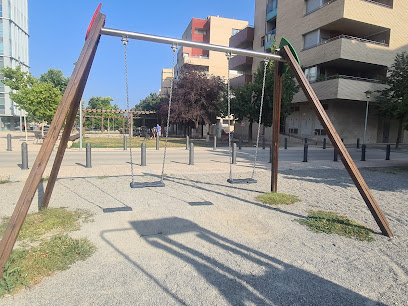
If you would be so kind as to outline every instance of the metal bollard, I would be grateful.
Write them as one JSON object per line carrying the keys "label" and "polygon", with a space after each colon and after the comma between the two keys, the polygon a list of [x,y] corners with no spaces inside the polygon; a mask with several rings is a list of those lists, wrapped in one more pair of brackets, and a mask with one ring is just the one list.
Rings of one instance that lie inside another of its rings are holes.
{"label": "metal bollard", "polygon": [[284,149],[287,149],[288,145],[288,140],[289,139],[285,138],[284,143]]}
{"label": "metal bollard", "polygon": [[147,144],[143,143],[141,145],[141,166],[146,166],[146,145]]}
{"label": "metal bollard", "polygon": [[272,144],[270,147],[269,162],[270,163],[272,163]]}
{"label": "metal bollard", "polygon": [[12,134],[8,134],[7,137],[7,151],[12,151],[11,135]]}
{"label": "metal bollard", "polygon": [[306,138],[304,138],[304,144],[307,144],[308,143],[308,139]]}
{"label": "metal bollard", "polygon": [[357,143],[356,148],[359,149],[360,147],[360,140],[361,139],[357,138]]}
{"label": "metal bollard", "polygon": [[210,140],[210,136],[208,133],[206,136],[206,142],[209,142]]}
{"label": "metal bollard", "polygon": [[264,150],[266,147],[266,142],[265,135],[262,140],[262,149]]}
{"label": "metal bollard", "polygon": [[127,150],[127,140],[126,135],[124,135],[123,140],[123,150]]}
{"label": "metal bollard", "polygon": [[27,143],[25,142],[24,141],[21,145],[22,163],[22,170],[26,170],[29,169],[28,166],[28,152]]}
{"label": "metal bollard", "polygon": [[323,141],[323,149],[326,149],[326,138],[324,138]]}
{"label": "metal bollard", "polygon": [[194,143],[190,143],[189,152],[189,165],[194,165]]}
{"label": "metal bollard", "polygon": [[334,147],[334,156],[333,161],[337,162],[338,160],[338,155],[336,150]]}
{"label": "metal bollard", "polygon": [[190,149],[189,148],[189,136],[186,136],[186,150]]}
{"label": "metal bollard", "polygon": [[159,145],[160,137],[157,133],[156,138],[156,150],[159,150]]}
{"label": "metal bollard", "polygon": [[91,145],[90,143],[86,143],[86,168],[92,168],[91,157]]}
{"label": "metal bollard", "polygon": [[304,145],[304,151],[303,162],[308,162],[308,145],[306,142]]}
{"label": "metal bollard", "polygon": [[217,146],[217,138],[215,135],[214,138],[213,150],[216,150]]}
{"label": "metal bollard", "polygon": [[240,136],[239,139],[239,150],[242,150],[242,136]]}
{"label": "metal bollard", "polygon": [[236,164],[236,157],[237,151],[237,147],[236,143],[233,143],[232,150],[232,164]]}
{"label": "metal bollard", "polygon": [[366,144],[363,144],[362,147],[361,157],[361,161],[365,161],[366,159]]}
{"label": "metal bollard", "polygon": [[390,160],[390,156],[391,146],[390,144],[387,144],[386,149],[386,160]]}

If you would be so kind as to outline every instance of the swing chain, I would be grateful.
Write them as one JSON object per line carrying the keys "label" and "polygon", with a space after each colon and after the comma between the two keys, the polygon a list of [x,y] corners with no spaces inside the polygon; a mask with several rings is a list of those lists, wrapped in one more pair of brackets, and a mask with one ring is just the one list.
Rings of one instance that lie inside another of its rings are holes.
{"label": "swing chain", "polygon": [[228,135],[229,153],[229,157],[230,161],[229,166],[229,178],[231,182],[232,180],[232,157],[231,138],[231,125],[230,121],[231,117],[231,108],[230,89],[230,60],[232,56],[231,52],[227,52],[226,54],[228,63],[227,82],[227,91],[228,111]]}
{"label": "swing chain", "polygon": [[127,37],[122,37],[121,41],[123,42],[124,50],[125,69],[126,89],[127,112],[128,121],[129,141],[130,156],[131,172],[132,183],[134,183],[134,178],[133,159],[132,151],[131,136],[131,132],[130,111],[129,96],[128,77],[127,56],[127,48],[126,48],[128,41]]}
{"label": "swing chain", "polygon": [[251,179],[254,179],[255,174],[255,170],[257,161],[258,150],[259,144],[260,131],[262,120],[262,115],[264,98],[265,88],[266,78],[267,68],[269,61],[268,59],[264,59],[264,73],[263,78],[262,93],[261,97],[260,110],[258,123],[257,138],[255,155],[252,172]]}
{"label": "swing chain", "polygon": [[161,176],[160,182],[164,183],[163,182],[164,178],[164,174],[166,155],[168,138],[169,130],[170,117],[172,100],[173,91],[174,79],[174,74],[175,60],[176,52],[178,48],[174,43],[171,47],[173,52],[172,67],[172,76],[171,80],[169,97],[168,110],[167,116],[166,133],[165,144],[164,149],[163,162]]}

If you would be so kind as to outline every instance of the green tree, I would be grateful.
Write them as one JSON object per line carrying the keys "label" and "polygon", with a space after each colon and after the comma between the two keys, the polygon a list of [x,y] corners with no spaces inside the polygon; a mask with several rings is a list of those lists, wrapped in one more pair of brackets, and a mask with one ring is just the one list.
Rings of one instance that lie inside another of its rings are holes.
{"label": "green tree", "polygon": [[389,87],[381,91],[379,96],[377,98],[378,103],[379,101],[380,112],[383,116],[395,119],[399,121],[399,127],[397,139],[397,146],[401,139],[403,129],[408,130],[408,59],[408,55],[407,51],[396,55],[394,62],[389,71],[387,79],[387,84]]}
{"label": "green tree", "polygon": [[158,110],[159,105],[161,100],[161,98],[158,94],[154,93],[150,93],[147,97],[141,100],[140,101],[138,105],[137,103],[133,109],[133,110],[137,110],[154,111]]}
{"label": "green tree", "polygon": [[37,81],[29,72],[21,71],[21,66],[18,66],[18,67],[14,69],[9,67],[4,67],[2,70],[2,74],[4,75],[4,79],[3,83],[12,89],[12,90],[17,91],[23,88],[26,88],[31,86]]}
{"label": "green tree", "polygon": [[[112,106],[113,97],[101,97],[92,97],[89,99],[87,109],[113,110],[119,110],[118,105],[114,104]],[[103,116],[104,120],[104,124],[103,122],[104,130],[108,128],[108,119],[114,119],[111,117],[117,117],[121,114],[115,114],[105,113],[99,112],[101,113],[90,113],[91,116],[96,116],[96,118],[91,119],[85,121],[85,127],[89,129],[90,128],[101,129],[101,124],[102,122],[101,117]]]}
{"label": "green tree", "polygon": [[39,79],[40,82],[48,82],[54,85],[54,87],[58,88],[60,90],[61,94],[64,94],[66,88],[69,81],[69,77],[64,77],[63,72],[60,70],[52,68],[50,68],[47,72],[41,75]]}

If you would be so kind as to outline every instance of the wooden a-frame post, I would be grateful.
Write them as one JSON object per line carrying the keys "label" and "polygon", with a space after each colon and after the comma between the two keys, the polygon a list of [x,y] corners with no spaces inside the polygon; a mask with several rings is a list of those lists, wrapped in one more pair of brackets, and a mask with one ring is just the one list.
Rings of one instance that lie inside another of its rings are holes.
{"label": "wooden a-frame post", "polygon": [[100,38],[100,32],[105,22],[105,15],[98,13],[95,18],[80,55],[61,101],[55,114],[46,137],[42,145],[25,184],[22,192],[12,215],[7,228],[0,243],[0,278],[2,277],[6,263],[9,258],[34,196],[44,172],[64,122],[68,115],[67,125],[64,130],[63,137],[57,155],[58,162],[53,166],[53,183],[49,193],[50,198],[52,190],[60,165],[69,135],[70,127],[72,128],[82,95]]}
{"label": "wooden a-frame post", "polygon": [[[284,46],[280,51],[281,56],[284,58],[291,69],[308,100],[311,104],[320,122],[324,128],[335,149],[338,153],[345,167],[365,202],[383,234],[389,237],[394,237],[389,227],[388,221],[383,213],[348,152],[340,137],[334,127],[297,61],[288,46]],[[272,165],[271,171],[272,181],[271,186],[273,192],[277,192],[278,153],[279,141],[280,108],[282,81],[282,70],[279,70],[279,64],[275,63],[275,81],[274,104],[273,116]]]}

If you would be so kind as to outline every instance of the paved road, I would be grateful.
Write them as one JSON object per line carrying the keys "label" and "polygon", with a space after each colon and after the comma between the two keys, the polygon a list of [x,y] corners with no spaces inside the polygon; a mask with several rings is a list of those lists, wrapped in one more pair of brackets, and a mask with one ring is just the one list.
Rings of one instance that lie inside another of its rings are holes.
{"label": "paved road", "polygon": [[[125,151],[118,149],[103,150],[101,149],[93,149],[92,154],[92,165],[119,165],[129,163],[129,151]],[[195,163],[212,162],[223,162],[228,163],[228,149],[223,147],[215,151],[207,148],[195,148]],[[184,164],[188,163],[189,151],[182,148],[169,148],[167,151],[167,163],[179,163]],[[279,161],[286,161],[301,162],[303,159],[303,147],[292,147],[286,150],[280,149]],[[333,149],[325,149],[313,147],[309,149],[308,161],[328,161],[333,160]],[[0,152],[0,167],[17,167],[21,162],[21,152]],[[85,164],[85,149],[81,152],[74,150],[67,150],[65,154],[63,164],[64,166],[79,165]],[[164,150],[147,149],[147,164],[161,164]],[[239,150],[237,154],[237,162],[251,162],[254,160],[255,148],[243,148],[243,150]],[[376,159],[381,160],[385,160],[385,151],[378,149],[369,149],[366,154],[366,159],[371,160]],[[265,150],[260,149],[258,153],[258,161],[265,163],[269,162],[269,149]],[[408,153],[391,152],[391,160],[408,159]],[[359,161],[361,157],[361,151],[350,147],[349,152],[354,161]],[[135,164],[140,164],[140,149],[133,149],[133,159]],[[38,152],[31,152],[29,155],[29,165],[32,165]],[[53,162],[55,155],[55,151],[50,158]]]}

